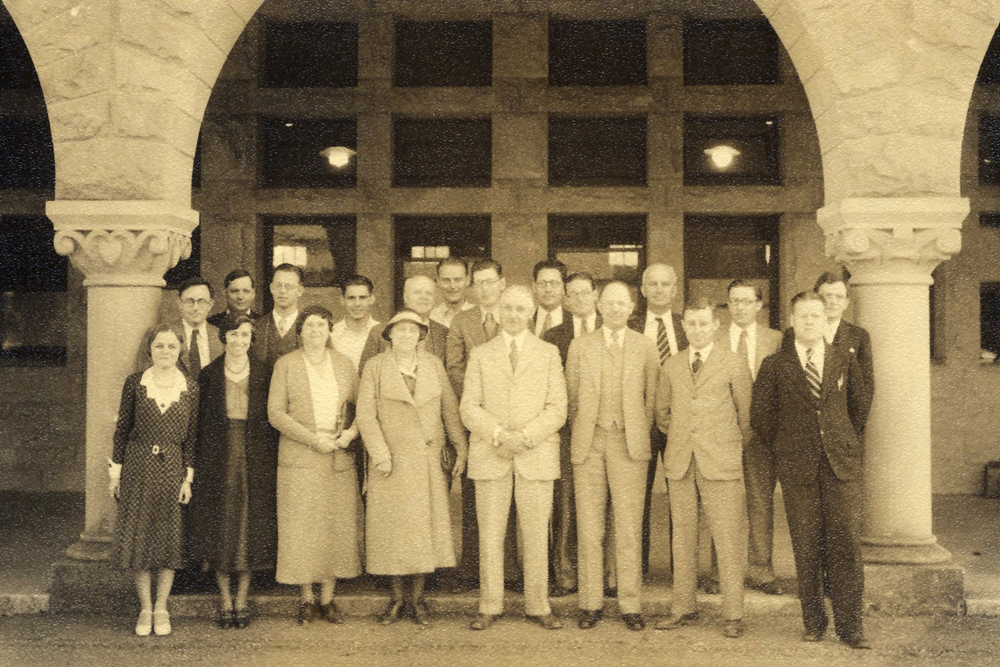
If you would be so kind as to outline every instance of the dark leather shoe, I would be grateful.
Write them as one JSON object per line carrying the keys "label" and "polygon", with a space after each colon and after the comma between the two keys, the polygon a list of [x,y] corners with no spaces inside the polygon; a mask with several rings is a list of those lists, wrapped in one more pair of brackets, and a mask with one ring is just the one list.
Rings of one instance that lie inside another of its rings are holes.
{"label": "dark leather shoe", "polygon": [[741,619],[731,619],[725,621],[723,629],[723,635],[727,638],[738,638],[742,637],[745,631],[745,625]]}
{"label": "dark leather shoe", "polygon": [[405,603],[401,600],[391,600],[387,607],[379,617],[378,622],[382,625],[387,626],[399,621],[403,614]]}
{"label": "dark leather shoe", "polygon": [[422,598],[413,604],[413,618],[415,623],[421,626],[426,626],[430,625],[430,613],[425,601]]}
{"label": "dark leather shoe", "polygon": [[578,627],[581,629],[589,629],[594,627],[603,618],[603,610],[583,610],[578,621]]}
{"label": "dark leather shoe", "polygon": [[841,640],[852,649],[869,650],[872,648],[870,643],[864,635],[857,635],[857,636],[846,638]]}
{"label": "dark leather shoe", "polygon": [[563,626],[555,616],[550,613],[550,614],[540,616],[526,615],[528,620],[538,624],[543,628],[549,630],[555,630],[562,629]]}
{"label": "dark leather shoe", "polygon": [[604,592],[604,597],[609,598],[617,598],[618,592],[617,587],[605,587]]}
{"label": "dark leather shoe", "polygon": [[321,612],[318,605],[314,602],[300,602],[298,608],[297,619],[299,624],[302,625],[307,624],[313,620],[321,617]]}
{"label": "dark leather shoe", "polygon": [[249,608],[245,608],[243,609],[237,609],[232,612],[232,627],[239,629],[245,629],[250,625],[251,616]]}
{"label": "dark leather shoe", "polygon": [[823,638],[826,630],[812,631],[807,630],[803,634],[801,639],[805,642],[820,642]]}
{"label": "dark leather shoe", "polygon": [[671,615],[660,620],[656,626],[656,630],[671,630],[691,625],[697,622],[699,618],[698,612],[691,612],[679,616]]}
{"label": "dark leather shoe", "polygon": [[706,594],[715,595],[720,594],[721,590],[719,581],[711,579],[705,579],[699,582],[698,588]]}
{"label": "dark leather shoe", "polygon": [[470,624],[470,629],[475,630],[485,630],[492,624],[495,617],[493,615],[480,613]]}
{"label": "dark leather shoe", "polygon": [[333,601],[320,606],[320,615],[327,621],[334,624],[340,624],[344,622],[343,614]]}
{"label": "dark leather shoe", "polygon": [[634,631],[641,631],[645,629],[645,623],[641,615],[642,614],[622,614],[622,620],[628,629]]}
{"label": "dark leather shoe", "polygon": [[228,610],[221,610],[221,609],[216,612],[215,624],[221,629],[228,629],[234,627],[233,620],[234,611]]}

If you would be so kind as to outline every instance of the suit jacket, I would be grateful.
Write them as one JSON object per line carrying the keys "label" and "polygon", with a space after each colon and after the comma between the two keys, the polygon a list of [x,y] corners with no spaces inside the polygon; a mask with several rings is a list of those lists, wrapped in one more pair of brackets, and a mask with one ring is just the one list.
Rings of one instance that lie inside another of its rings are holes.
{"label": "suit jacket", "polygon": [[[758,374],[762,363],[765,358],[777,352],[783,346],[783,336],[781,332],[758,324],[756,332],[755,356],[753,378]],[[731,351],[730,346],[730,331],[728,325],[721,329],[716,338],[716,345],[722,345]]]}
{"label": "suit jacket", "polygon": [[[650,430],[653,423],[656,387],[660,368],[658,351],[654,343],[641,334],[626,328],[623,339],[623,363],[622,394],[626,445],[632,460],[645,461],[651,459]],[[571,439],[571,456],[573,465],[583,464],[588,458],[597,424],[600,400],[602,358],[605,343],[603,328],[576,338],[570,346],[566,366],[567,385],[569,398],[569,416],[572,428]]]}
{"label": "suit jacket", "polygon": [[[865,385],[863,391],[873,396],[875,388],[872,347],[869,333],[863,328],[841,320],[833,341],[833,345],[837,351],[857,359],[860,371],[859,380]],[[794,353],[794,329],[790,327],[785,330],[781,349],[790,348]],[[866,423],[868,408],[865,408],[864,415],[858,415],[859,420],[862,424]],[[863,425],[861,431],[863,433]]]}
{"label": "suit jacket", "polygon": [[[540,306],[536,306],[534,313],[529,321],[528,327],[529,333],[534,334],[537,326],[539,314],[543,310]],[[563,307],[559,306],[563,319],[559,326],[565,323],[567,319],[571,319],[572,317],[571,313]]]}
{"label": "suit jacket", "polygon": [[[196,382],[202,369],[190,369],[188,342],[184,335],[184,328],[182,322],[176,321],[171,324],[171,328],[178,333],[183,345],[177,363],[179,369]],[[207,322],[206,327],[210,359],[202,359],[202,368],[206,367],[223,353],[224,346],[219,337],[218,328]],[[141,372],[153,365],[148,349],[145,346],[145,341],[148,337],[148,331],[143,337],[143,342],[140,346],[136,361],[136,370]]]}
{"label": "suit jacket", "polygon": [[[318,468],[329,464],[328,455],[322,454],[315,448],[317,440],[314,411],[304,351],[297,350],[278,359],[272,374],[267,406],[269,422],[280,432],[278,462],[280,466],[304,468]],[[355,404],[359,379],[350,359],[332,348],[328,350],[335,375],[342,404]],[[333,465],[335,470],[345,470],[352,466],[354,460],[352,452],[338,449],[333,452]],[[349,427],[353,421],[353,411],[347,408],[343,428]]]}
{"label": "suit jacket", "polygon": [[[428,335],[418,344],[418,349],[426,350],[444,363],[445,355],[445,349],[449,328],[436,321],[430,319]],[[363,372],[364,367],[368,360],[380,353],[390,349],[391,344],[381,337],[385,328],[386,322],[372,328],[370,332],[361,356],[358,369],[359,377]]]}
{"label": "suit jacket", "polygon": [[[468,360],[472,349],[486,342],[486,336],[482,321],[482,311],[478,305],[456,314],[448,331],[446,340],[445,367],[456,394],[461,399]],[[499,332],[499,321],[497,324]]]}
{"label": "suit jacket", "polygon": [[749,368],[740,357],[730,351],[727,340],[725,345],[715,344],[696,376],[691,371],[688,352],[671,356],[663,365],[656,397],[656,418],[659,429],[668,436],[664,457],[665,474],[670,479],[680,479],[686,474],[694,457],[701,473],[709,480],[734,480],[743,478],[743,445],[749,441],[752,433],[750,425],[751,383]]}
{"label": "suit jacket", "polygon": [[[229,313],[228,309],[207,317],[207,321],[211,324],[217,327],[220,326],[223,321]],[[254,321],[258,320],[261,316],[260,314],[252,309],[250,309],[247,314],[250,319]]]}
{"label": "suit jacket", "polygon": [[[683,317],[678,313],[671,311],[677,346],[678,353],[684,350],[688,347],[688,342],[683,327]],[[628,322],[628,327],[644,335],[647,312],[644,310],[641,312],[634,313]]]}
{"label": "suit jacket", "polygon": [[[554,480],[560,476],[559,449],[559,430],[566,421],[567,411],[566,384],[557,348],[533,336],[529,331],[518,351],[517,370],[511,370],[507,347],[502,334],[471,350],[460,405],[462,420],[470,432],[468,467],[468,476],[472,479],[498,479],[513,471],[528,480]],[[500,457],[494,444],[494,434],[497,427],[515,431],[524,431],[529,439],[529,448],[508,459]]]}
{"label": "suit jacket", "polygon": [[256,358],[267,363],[269,368],[273,368],[278,358],[297,349],[298,345],[298,337],[296,333],[294,323],[282,338],[279,333],[272,313],[268,313],[256,322],[255,328],[254,341],[251,347],[250,354]]}
{"label": "suit jacket", "polygon": [[863,447],[863,432],[873,395],[864,378],[864,372],[857,354],[845,354],[834,345],[825,345],[824,366],[820,399],[814,399],[809,390],[805,374],[793,344],[764,360],[754,386],[751,411],[751,423],[762,444],[774,452],[779,479],[784,484],[807,484],[815,481],[821,459],[825,455],[837,477],[845,481],[859,478],[862,471]]}
{"label": "suit jacket", "polygon": [[[568,311],[565,311],[566,318],[563,323],[552,328],[543,335],[543,340],[555,345],[559,350],[562,361],[565,367],[569,348],[575,336],[575,331],[573,317]],[[599,312],[595,319],[595,330],[599,330],[602,325],[602,320]]]}

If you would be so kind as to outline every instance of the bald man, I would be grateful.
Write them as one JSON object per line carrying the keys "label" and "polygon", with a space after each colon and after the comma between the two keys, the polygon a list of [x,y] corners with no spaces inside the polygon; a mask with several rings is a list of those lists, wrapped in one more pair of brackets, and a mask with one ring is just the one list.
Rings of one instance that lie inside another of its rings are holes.
{"label": "bald man", "polygon": [[[436,293],[436,282],[426,275],[415,275],[407,279],[404,284],[403,297],[404,305],[418,313],[422,320],[429,328],[428,334],[417,346],[433,354],[443,361],[448,333],[448,328],[430,318],[430,313],[434,305]],[[385,325],[378,325],[371,329],[361,357],[358,368],[360,373],[369,359],[381,352],[389,349],[390,345],[381,335]]]}

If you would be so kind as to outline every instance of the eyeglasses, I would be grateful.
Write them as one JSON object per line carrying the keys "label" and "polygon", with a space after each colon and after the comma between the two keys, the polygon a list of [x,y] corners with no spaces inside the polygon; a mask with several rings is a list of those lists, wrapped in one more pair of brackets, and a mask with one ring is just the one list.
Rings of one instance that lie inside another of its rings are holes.
{"label": "eyeglasses", "polygon": [[582,290],[578,291],[574,290],[568,290],[566,295],[570,298],[585,298],[593,296],[593,290]]}
{"label": "eyeglasses", "polygon": [[500,279],[485,279],[474,282],[474,286],[480,288],[484,287],[488,288],[493,286],[500,282]]}
{"label": "eyeglasses", "polygon": [[746,298],[742,299],[730,299],[729,302],[731,304],[741,306],[749,306],[754,304],[759,301],[756,299],[749,299]]}
{"label": "eyeglasses", "polygon": [[190,307],[193,306],[204,307],[210,304],[210,300],[201,299],[197,299],[187,298],[180,300],[183,304]]}
{"label": "eyeglasses", "polygon": [[557,288],[563,285],[563,282],[560,280],[541,280],[534,283],[537,285],[544,288]]}

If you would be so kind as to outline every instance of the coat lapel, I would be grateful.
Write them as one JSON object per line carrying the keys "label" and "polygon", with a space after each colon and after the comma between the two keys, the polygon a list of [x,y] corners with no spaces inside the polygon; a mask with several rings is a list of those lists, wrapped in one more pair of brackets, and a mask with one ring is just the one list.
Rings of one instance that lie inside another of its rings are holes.
{"label": "coat lapel", "polygon": [[421,405],[440,398],[441,390],[438,376],[433,367],[433,355],[429,352],[418,356],[417,378],[413,401],[417,406]]}
{"label": "coat lapel", "polygon": [[[414,403],[414,396],[411,395],[406,385],[394,356],[391,354],[385,354],[385,363],[380,364],[380,390],[383,398],[410,403]],[[418,388],[419,386],[419,376],[420,370],[418,365]]]}
{"label": "coat lapel", "polygon": [[[707,381],[709,377],[717,372],[721,369],[721,363],[719,360],[720,355],[725,353],[716,344],[707,358],[703,360],[703,364],[697,375],[693,375],[693,380],[696,387],[701,387]],[[689,355],[689,351],[684,352]]]}

